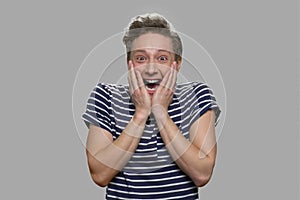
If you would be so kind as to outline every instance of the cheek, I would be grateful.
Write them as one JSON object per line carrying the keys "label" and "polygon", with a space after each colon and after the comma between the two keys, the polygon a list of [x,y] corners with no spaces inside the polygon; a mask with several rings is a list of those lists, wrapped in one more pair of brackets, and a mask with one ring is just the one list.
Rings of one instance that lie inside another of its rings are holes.
{"label": "cheek", "polygon": [[163,70],[165,71],[161,71],[162,77],[163,79],[165,77],[169,70]]}
{"label": "cheek", "polygon": [[135,70],[140,72],[140,74],[143,74],[143,70],[144,72],[143,67],[139,66],[134,66],[134,68]]}
{"label": "cheek", "polygon": [[165,65],[160,67],[160,71],[163,76],[165,76],[171,68],[170,66]]}

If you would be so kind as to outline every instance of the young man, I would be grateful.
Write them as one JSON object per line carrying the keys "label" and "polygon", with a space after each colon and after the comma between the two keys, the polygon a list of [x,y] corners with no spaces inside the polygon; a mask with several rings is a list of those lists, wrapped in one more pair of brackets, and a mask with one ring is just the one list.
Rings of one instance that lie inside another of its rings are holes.
{"label": "young man", "polygon": [[104,83],[99,83],[91,94],[83,118],[89,128],[87,143],[87,155],[90,172],[95,183],[102,187],[107,186],[105,199],[198,199],[198,187],[204,186],[209,180],[212,174],[216,157],[215,123],[219,115],[220,111],[208,86],[202,83],[192,82],[176,84],[177,74],[181,66],[182,44],[179,36],[171,27],[170,23],[164,18],[157,14],[148,14],[134,18],[124,36],[123,41],[127,49],[128,85],[120,85]]}

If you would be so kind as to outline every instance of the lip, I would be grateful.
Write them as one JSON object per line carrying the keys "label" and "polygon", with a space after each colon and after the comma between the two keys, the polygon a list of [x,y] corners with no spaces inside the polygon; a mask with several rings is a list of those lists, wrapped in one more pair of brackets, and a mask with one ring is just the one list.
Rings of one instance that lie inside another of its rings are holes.
{"label": "lip", "polygon": [[156,91],[151,91],[147,90],[148,94],[152,96],[155,92]]}
{"label": "lip", "polygon": [[[148,94],[153,95],[155,92],[161,81],[161,79],[157,78],[156,79],[154,78],[150,79],[143,79],[146,89],[148,93]],[[152,84],[152,86],[153,87],[148,87],[146,86],[150,84]],[[154,88],[153,86],[154,84],[155,86]]]}
{"label": "lip", "polygon": [[148,93],[150,94],[154,94],[157,89],[157,87],[160,85],[156,85],[155,88],[150,88],[146,86],[148,85],[145,86]]}

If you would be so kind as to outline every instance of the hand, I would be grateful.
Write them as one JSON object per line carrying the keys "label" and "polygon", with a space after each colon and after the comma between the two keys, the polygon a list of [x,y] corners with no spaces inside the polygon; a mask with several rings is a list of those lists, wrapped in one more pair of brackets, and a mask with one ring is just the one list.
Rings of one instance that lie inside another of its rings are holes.
{"label": "hand", "polygon": [[177,77],[177,70],[176,72],[177,65],[175,61],[171,64],[171,68],[167,74],[164,77],[154,94],[152,98],[152,113],[155,115],[159,115],[163,113],[161,112],[167,112],[168,108],[168,107],[172,101],[176,83]]}
{"label": "hand", "polygon": [[151,99],[146,89],[141,75],[139,71],[135,70],[132,61],[130,60],[128,64],[129,65],[128,80],[129,84],[129,88],[132,100],[134,103],[136,110],[135,115],[138,117],[143,119],[148,117],[150,115],[151,111]]}

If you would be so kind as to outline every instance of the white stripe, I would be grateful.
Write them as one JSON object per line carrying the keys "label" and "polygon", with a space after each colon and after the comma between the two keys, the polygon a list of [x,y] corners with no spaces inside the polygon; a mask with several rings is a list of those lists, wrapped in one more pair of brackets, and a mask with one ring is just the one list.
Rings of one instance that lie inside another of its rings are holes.
{"label": "white stripe", "polygon": [[[84,114],[86,115],[98,122],[100,124],[104,126],[110,130],[113,130],[111,128],[107,126],[103,123],[97,119],[87,113]],[[88,123],[92,123],[92,122],[86,119],[83,120],[90,122]]]}
{"label": "white stripe", "polygon": [[126,100],[128,99],[120,98],[119,96],[119,98],[114,96],[112,99],[112,101],[119,101],[116,103],[120,103],[116,105],[122,104],[120,105],[125,105],[127,107],[134,105],[134,103],[129,100],[131,99]]}
{"label": "white stripe", "polygon": [[190,194],[179,196],[174,197],[164,198],[164,200],[180,199],[185,199],[187,197],[197,195],[198,197],[198,193],[192,193]]}
{"label": "white stripe", "polygon": [[[86,110],[91,113],[99,114],[100,113],[94,110],[89,109],[87,108]],[[110,120],[107,116],[103,115],[101,115],[101,116],[105,117],[107,121],[111,121]],[[102,109],[101,108],[101,110],[102,110]],[[106,112],[106,111],[105,110],[105,112]]]}
{"label": "white stripe", "polygon": [[[101,90],[101,91],[105,93],[109,96],[111,95],[103,88],[98,85],[95,87]],[[98,91],[97,93],[99,94]],[[94,91],[96,91],[95,89]],[[101,85],[102,85],[102,84],[101,83]],[[104,85],[103,84],[103,86],[104,86]]]}
{"label": "white stripe", "polygon": [[[89,100],[96,101],[101,104],[105,106],[108,110],[112,110],[110,109],[112,108],[108,107],[108,105],[107,105],[103,102],[98,99],[94,98],[95,97],[90,97]],[[92,105],[93,105],[93,104],[89,103],[87,104]],[[96,104],[94,104],[94,106],[95,108],[96,106]],[[106,110],[106,112],[107,112],[107,111]]]}
{"label": "white stripe", "polygon": [[[106,195],[109,197],[117,199],[126,200],[134,200],[132,199],[124,198],[112,195]],[[140,199],[133,199],[136,200],[142,200]]]}
{"label": "white stripe", "polygon": [[[143,193],[137,192],[130,192],[130,194],[139,195],[152,195],[163,194],[175,192],[179,192],[189,190],[194,189],[194,187],[191,187],[187,188],[179,189],[167,191],[157,192],[141,192]],[[123,191],[110,188],[107,189],[113,191],[120,193],[128,194],[128,192],[127,191]]]}
{"label": "white stripe", "polygon": [[151,141],[147,143],[139,143],[139,145],[144,146],[146,146],[157,143],[156,139],[155,141]]}
{"label": "white stripe", "polygon": [[159,156],[156,158],[167,159],[172,159],[170,155],[169,154],[167,155]]}
{"label": "white stripe", "polygon": [[129,163],[136,164],[140,163],[139,164],[143,163],[148,164],[152,163],[165,162],[166,160],[161,159],[161,160],[147,161],[131,161],[131,160],[127,162]]}
{"label": "white stripe", "polygon": [[114,98],[112,99],[122,99],[125,101],[123,102],[119,101],[122,103],[129,104],[133,104],[131,103],[130,102],[131,97],[126,95],[127,96],[123,95],[120,95],[120,93],[122,92],[118,91],[111,90],[112,95]]}
{"label": "white stripe", "polygon": [[[112,107],[113,108],[114,108],[118,107],[121,111],[125,111],[127,113],[131,112],[129,111],[133,112],[136,110],[132,109],[128,108],[130,107],[121,107],[120,105],[116,104],[115,104],[112,102],[111,101]],[[119,114],[121,112],[119,112],[115,110],[112,111]],[[121,113],[120,115],[122,115]]]}
{"label": "white stripe", "polygon": [[[163,147],[163,148],[158,149],[158,152],[163,152],[167,151],[167,149]],[[163,142],[161,145],[161,146],[165,146]]]}
{"label": "white stripe", "polygon": [[157,148],[155,147],[151,148],[145,149],[136,149],[137,152],[145,152],[149,151],[152,152],[157,150]]}
{"label": "white stripe", "polygon": [[140,155],[133,154],[133,156],[131,157],[136,158],[148,158],[155,157],[158,155],[144,155],[138,156]]}
{"label": "white stripe", "polygon": [[119,183],[111,182],[110,184],[124,187],[133,188],[141,189],[146,188],[144,189],[153,188],[151,189],[156,188],[160,188],[174,186],[181,185],[189,183],[191,183],[191,181],[183,181],[185,182],[174,183],[162,185],[150,186],[139,186],[127,185]]}
{"label": "white stripe", "polygon": [[172,173],[180,171],[179,169],[175,169],[173,170],[162,172],[157,172],[143,173],[142,175],[138,173],[126,172],[124,172],[125,175],[132,176],[145,176],[160,175],[165,174]]}
{"label": "white stripe", "polygon": [[124,110],[124,109],[128,111],[134,111],[134,109],[129,108],[129,105],[133,105],[131,104],[133,103],[129,104],[128,103],[128,107],[127,105],[126,107],[121,104],[123,106],[119,106],[121,105],[115,103],[114,101],[117,99],[115,98],[113,99],[112,99],[111,103],[113,108],[116,107],[117,107],[122,110]]}
{"label": "white stripe", "polygon": [[[133,170],[145,170],[158,169],[163,168],[169,166],[167,165],[159,165],[155,166],[148,166],[140,167],[136,167],[132,166],[134,167],[125,166],[124,169]],[[140,180],[143,181],[145,180]]]}
{"label": "white stripe", "polygon": [[[187,176],[183,175],[180,175],[178,176],[170,177],[158,179],[153,179],[149,180],[147,179],[148,182],[154,182],[163,181],[177,179],[182,178]],[[125,181],[134,183],[137,182],[145,182],[145,180],[136,180],[128,178],[125,179],[127,180]]]}

